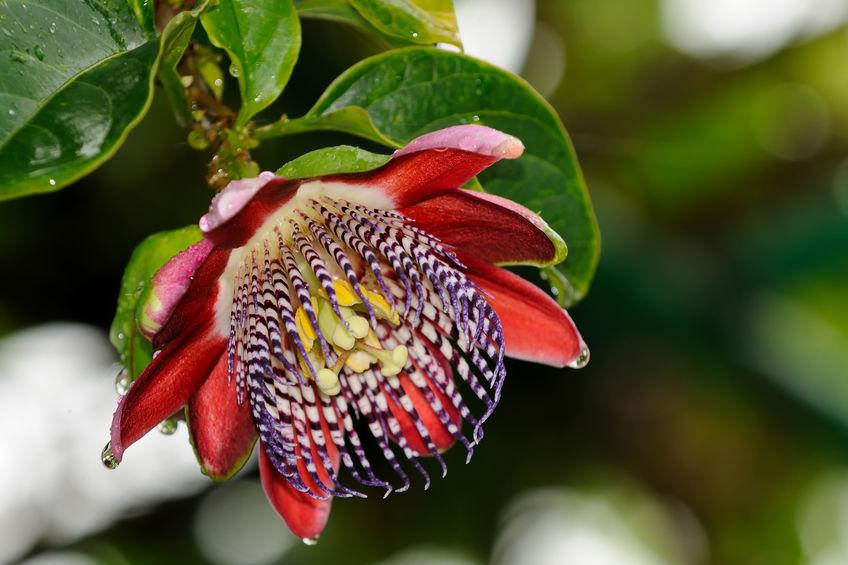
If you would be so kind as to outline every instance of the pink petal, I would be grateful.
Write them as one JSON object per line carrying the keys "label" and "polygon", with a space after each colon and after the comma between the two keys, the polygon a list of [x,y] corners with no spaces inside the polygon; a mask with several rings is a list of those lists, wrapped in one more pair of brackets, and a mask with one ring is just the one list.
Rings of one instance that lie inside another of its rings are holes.
{"label": "pink petal", "polygon": [[270,181],[277,178],[272,172],[264,171],[256,177],[232,181],[219,193],[213,199],[210,206],[209,212],[200,219],[199,226],[204,233],[212,231],[231,219],[251,200],[258,191]]}
{"label": "pink petal", "polygon": [[540,217],[529,210],[506,199],[492,195],[464,190],[456,190],[421,202],[400,211],[415,220],[417,226],[435,235],[464,254],[490,263],[533,264],[541,265],[559,262],[565,257],[566,249],[564,242]]}
{"label": "pink petal", "polygon": [[193,277],[213,248],[211,242],[202,240],[173,257],[155,274],[151,282],[151,293],[147,303],[143,305],[141,315],[138,320],[138,327],[146,337],[151,340],[167,321],[188,289]]}
{"label": "pink petal", "polygon": [[561,367],[573,362],[580,354],[585,345],[577,329],[565,310],[539,288],[507,270],[482,262],[462,257],[469,269],[469,277],[491,295],[490,303],[500,318],[503,328],[507,355],[516,358]]}
{"label": "pink petal", "polygon": [[114,414],[111,430],[111,447],[116,460],[120,462],[125,449],[161,422],[182,408],[209,375],[226,347],[226,339],[214,335],[207,327],[205,331],[201,330],[183,336],[171,342],[161,350],[133,384],[128,392],[120,401]]}
{"label": "pink petal", "polygon": [[234,383],[228,383],[227,355],[223,352],[211,374],[189,400],[187,410],[187,419],[193,445],[203,472],[214,480],[225,480],[231,477],[244,465],[252,451],[257,435],[251,415],[249,403],[237,404]]}

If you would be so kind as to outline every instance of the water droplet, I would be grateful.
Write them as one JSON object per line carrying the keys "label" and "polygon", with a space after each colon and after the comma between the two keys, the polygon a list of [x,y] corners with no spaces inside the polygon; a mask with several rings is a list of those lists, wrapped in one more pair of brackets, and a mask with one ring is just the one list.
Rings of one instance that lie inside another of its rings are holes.
{"label": "water droplet", "polygon": [[164,435],[173,435],[177,431],[178,427],[178,420],[175,418],[168,418],[160,423],[158,427],[158,431]]}
{"label": "water droplet", "polygon": [[229,67],[229,74],[234,77],[239,77],[240,73],[240,71],[238,67],[233,62]]}
{"label": "water droplet", "polygon": [[222,87],[223,85],[223,80],[220,78],[218,78],[214,80],[214,86],[217,87]]}
{"label": "water droplet", "polygon": [[258,95],[254,97],[253,100],[255,103],[258,103],[262,101],[262,96],[260,95]]}
{"label": "water droplet", "polygon": [[419,36],[418,32],[412,32],[411,36],[412,36],[413,39],[417,39]]}
{"label": "water droplet", "polygon": [[472,115],[472,121],[477,122],[481,121],[480,120],[480,117],[478,115],[474,115],[473,117]]}
{"label": "water droplet", "polygon": [[111,442],[107,442],[103,449],[101,453],[101,461],[104,466],[108,469],[113,470],[117,468],[119,464],[112,451]]}
{"label": "water droplet", "polygon": [[51,179],[48,180],[49,185],[52,186],[56,186],[56,180],[51,178]]}
{"label": "water droplet", "polygon": [[575,369],[579,369],[585,367],[588,363],[590,359],[590,352],[587,346],[584,344],[581,349],[579,355],[572,361],[567,365],[570,367]]}
{"label": "water droplet", "polygon": [[34,53],[36,57],[39,61],[43,61],[45,57],[45,53],[44,48],[40,45],[36,45],[34,48]]}
{"label": "water droplet", "polygon": [[27,60],[24,54],[19,51],[12,51],[11,54],[11,58],[14,62],[23,63]]}
{"label": "water droplet", "polygon": [[10,115],[14,115],[16,114],[15,110],[10,108],[8,111],[9,116]]}
{"label": "water droplet", "polygon": [[49,29],[50,33],[55,33],[57,26],[55,22],[51,22]]}
{"label": "water droplet", "polygon": [[559,288],[555,286],[551,286],[550,289],[550,293],[555,297],[557,297],[559,294]]}
{"label": "water droplet", "polygon": [[302,538],[303,543],[308,546],[313,546],[317,545],[318,541],[318,536],[314,536],[312,537],[306,537]]}
{"label": "water droplet", "polygon": [[115,382],[115,388],[117,393],[122,396],[125,396],[132,384],[132,379],[127,369],[122,369],[116,377]]}

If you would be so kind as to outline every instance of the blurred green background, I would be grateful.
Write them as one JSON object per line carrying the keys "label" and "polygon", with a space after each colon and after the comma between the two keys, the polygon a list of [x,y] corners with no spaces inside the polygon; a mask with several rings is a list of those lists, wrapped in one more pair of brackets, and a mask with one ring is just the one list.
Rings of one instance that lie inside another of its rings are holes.
{"label": "blurred green background", "polygon": [[[522,74],[557,107],[578,151],[604,236],[600,265],[589,297],[571,311],[593,353],[589,366],[577,372],[512,362],[503,400],[469,466],[460,448],[448,453],[448,478],[388,499],[340,500],[317,548],[294,542],[263,504],[253,470],[241,482],[152,506],[76,540],[46,535],[26,554],[39,563],[177,563],[539,563],[848,564],[848,52],[845,2],[802,1],[538,0]],[[149,233],[196,222],[212,195],[203,182],[206,155],[189,148],[160,91],[150,112],[117,155],[93,175],[60,193],[0,205],[0,336],[56,319],[83,322],[105,331],[112,317],[122,270],[134,246]],[[338,72],[379,48],[359,33],[329,23],[305,22],[303,55],[281,102],[262,116],[303,113]],[[270,170],[308,149],[344,142],[377,148],[338,134],[312,134],[263,145],[255,158]],[[510,15],[510,0],[486,7]],[[59,455],[41,459],[39,465],[64,465]],[[147,463],[167,468],[165,459]]]}

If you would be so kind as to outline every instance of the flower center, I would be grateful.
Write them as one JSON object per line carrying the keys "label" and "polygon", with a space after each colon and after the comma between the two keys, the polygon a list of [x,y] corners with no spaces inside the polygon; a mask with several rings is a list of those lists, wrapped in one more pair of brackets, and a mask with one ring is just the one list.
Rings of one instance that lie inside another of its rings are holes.
{"label": "flower center", "polygon": [[[476,284],[466,277],[462,263],[437,238],[414,225],[412,220],[392,210],[368,207],[319,192],[300,197],[278,214],[243,248],[237,251],[221,285],[224,290],[232,288],[232,301],[223,312],[229,323],[228,368],[240,404],[248,397],[253,419],[270,461],[295,489],[315,497],[359,495],[339,483],[329,445],[360,484],[396,488],[375,475],[351,418],[362,418],[385,459],[405,483],[396,490],[405,490],[410,482],[390,443],[429,481],[428,473],[415,457],[428,452],[444,467],[440,452],[447,436],[465,445],[469,455],[482,436],[482,424],[496,407],[505,375],[503,363],[503,334],[499,319]],[[485,406],[485,414],[476,419],[453,380],[456,375]],[[302,481],[301,461],[318,490],[309,487]],[[471,442],[461,431],[463,420],[474,428]],[[321,480],[316,470],[323,466],[333,484]]]}

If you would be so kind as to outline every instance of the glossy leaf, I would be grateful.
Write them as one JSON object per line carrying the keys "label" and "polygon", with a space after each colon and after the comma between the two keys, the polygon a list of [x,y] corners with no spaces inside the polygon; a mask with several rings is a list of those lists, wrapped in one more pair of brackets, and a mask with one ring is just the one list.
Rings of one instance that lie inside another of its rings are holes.
{"label": "glossy leaf", "polygon": [[130,379],[137,377],[150,361],[152,353],[151,344],[139,331],[136,323],[138,305],[144,303],[144,295],[148,290],[150,281],[154,275],[170,258],[201,239],[202,235],[196,225],[179,229],[157,233],[148,237],[135,248],[124,273],[115,316],[110,329],[110,340],[118,352],[121,363],[128,370]]}
{"label": "glossy leaf", "polygon": [[185,126],[191,122],[191,109],[177,67],[188,45],[200,16],[209,2],[201,2],[195,9],[178,13],[167,25],[162,34],[162,55],[158,75],[163,87],[180,125]]}
{"label": "glossy leaf", "polygon": [[156,34],[155,21],[155,11],[154,0],[127,0],[127,2],[133,11],[136,18],[142,28],[148,35],[152,36]]}
{"label": "glossy leaf", "polygon": [[352,25],[374,35],[381,37],[392,45],[449,43],[461,47],[461,43],[452,0],[306,0],[298,3],[298,11],[302,16],[332,20]]}
{"label": "glossy leaf", "polygon": [[243,126],[257,113],[269,105],[279,96],[289,79],[298,57],[301,43],[300,24],[292,0],[221,0],[215,5],[210,7],[201,17],[202,24],[214,45],[225,50],[232,61],[231,73],[237,76],[242,100],[242,107],[236,122],[237,127]]}
{"label": "glossy leaf", "polygon": [[344,145],[319,149],[303,155],[281,167],[275,174],[288,179],[293,179],[313,177],[325,175],[347,173],[358,173],[375,169],[385,164],[391,159],[391,155],[372,153],[356,147]]}
{"label": "glossy leaf", "polygon": [[305,117],[270,125],[259,133],[265,137],[312,129],[335,129],[355,134],[396,147],[426,132],[461,123],[477,123],[491,126],[519,137],[527,148],[521,159],[499,163],[479,176],[486,190],[514,200],[537,212],[563,237],[569,248],[568,258],[558,267],[565,278],[551,277],[562,303],[569,304],[581,298],[588,289],[598,260],[600,239],[590,199],[571,143],[555,111],[527,83],[505,71],[461,54],[427,48],[407,48],[386,53],[366,60],[349,69],[334,82]]}
{"label": "glossy leaf", "polygon": [[[143,29],[132,7],[125,1],[83,2],[76,0],[52,0],[48,2],[0,2],[0,23],[2,42],[0,63],[0,200],[36,193],[54,191],[87,174],[114,153],[147,110],[152,94],[152,82],[159,56],[159,42],[150,30]],[[142,19],[149,3],[136,2]]]}

